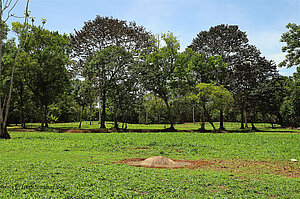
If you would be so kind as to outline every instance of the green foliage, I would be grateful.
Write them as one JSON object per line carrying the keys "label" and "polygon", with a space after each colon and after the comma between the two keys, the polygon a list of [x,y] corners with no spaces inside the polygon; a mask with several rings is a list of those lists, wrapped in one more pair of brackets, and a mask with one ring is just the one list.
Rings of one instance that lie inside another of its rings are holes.
{"label": "green foliage", "polygon": [[[44,121],[47,123],[46,117],[47,117],[48,106],[55,102],[64,92],[69,85],[69,78],[66,66],[69,62],[69,37],[65,34],[61,35],[57,32],[47,30],[40,26],[29,26],[30,30],[28,41],[24,39],[20,42],[25,44],[24,51],[20,54],[19,63],[20,68],[19,73],[22,73],[25,83],[35,96],[42,112],[43,116],[41,114],[42,129]],[[17,22],[13,23],[13,31],[21,38],[21,31],[24,25]]]}
{"label": "green foliage", "polygon": [[202,127],[204,130],[204,116],[212,123],[211,119],[211,115],[212,111],[217,110],[224,110],[229,108],[233,101],[233,99],[231,93],[226,89],[222,86],[218,86],[214,84],[200,83],[198,84],[197,84],[194,92],[188,94],[188,98],[197,103],[202,107],[202,115],[203,113],[202,120]]}
{"label": "green foliage", "polygon": [[58,117],[57,117],[52,114],[50,114],[49,118],[48,116],[48,121],[51,123],[56,123],[58,121]]}
{"label": "green foliage", "polygon": [[72,93],[75,100],[79,106],[81,106],[85,107],[94,102],[96,97],[95,89],[92,87],[91,83],[87,80],[81,80],[77,79],[72,81],[73,85],[73,88]]}
{"label": "green foliage", "polygon": [[2,99],[6,99],[7,98],[8,90],[10,85],[9,85],[11,78],[12,67],[11,66],[13,65],[15,57],[17,52],[17,49],[14,38],[10,40],[6,40],[8,41],[2,43],[2,52],[0,72],[0,96]]}
{"label": "green foliage", "polygon": [[297,71],[298,72],[294,73],[294,76],[287,79],[287,87],[288,93],[284,99],[284,100],[280,108],[280,112],[282,116],[284,121],[283,123],[286,127],[287,126],[299,127],[300,123],[300,73],[300,67],[297,67]]}
{"label": "green foliage", "polygon": [[[51,104],[56,97],[61,94],[64,89],[68,84],[68,78],[67,71],[65,66],[69,63],[68,53],[68,43],[69,41],[67,35],[61,35],[57,32],[53,32],[46,30],[41,27],[31,26],[30,40],[26,43],[24,51],[20,56],[20,65],[22,69],[26,83],[39,100],[43,105],[47,105]],[[14,22],[13,27],[14,30],[17,34],[22,25]]]}
{"label": "green foliage", "polygon": [[[130,81],[131,74],[131,69],[133,62],[133,55],[129,52],[123,47],[117,46],[109,46],[103,50],[99,51],[92,56],[90,61],[85,65],[83,71],[83,75],[87,80],[93,84],[100,97],[102,101],[102,107],[101,128],[105,128],[106,112],[106,105],[108,97],[107,95],[114,93],[114,95],[110,95],[111,99],[116,107],[116,105],[123,105],[127,103],[125,96],[125,94],[127,98],[129,93],[130,87],[135,83],[132,81]],[[120,94],[119,97],[115,95]]]}
{"label": "green foliage", "polygon": [[231,104],[233,99],[229,91],[222,86],[218,86],[214,84],[200,83],[196,85],[196,93],[192,93],[189,97],[191,99],[201,104],[206,104],[213,108],[220,109],[224,109],[228,108]]}
{"label": "green foliage", "polygon": [[[238,117],[243,121],[245,111],[250,121],[267,121],[284,125],[299,126],[299,72],[287,80],[283,78],[278,78],[275,64],[261,56],[259,51],[255,46],[248,44],[247,34],[239,30],[238,26],[226,25],[222,24],[211,28],[207,31],[201,31],[186,50],[181,53],[179,41],[173,33],[162,34],[161,41],[157,40],[141,26],[113,18],[97,16],[95,20],[86,22],[82,30],[76,31],[70,37],[44,29],[45,19],[41,19],[44,26],[24,25],[17,22],[13,24],[13,30],[21,40],[23,27],[28,27],[28,39],[25,44],[24,38],[19,42],[25,47],[17,64],[15,87],[11,110],[11,122],[37,121],[37,114],[36,106],[40,106],[41,121],[47,121],[51,116],[59,121],[72,121],[90,118],[95,119],[94,103],[98,97],[101,103],[101,127],[105,127],[106,114],[109,119],[114,120],[116,127],[118,122],[133,122],[160,123],[169,120],[172,128],[175,123],[198,121],[202,112],[202,122],[209,120],[223,122],[223,113],[229,112],[226,108],[232,103],[231,94],[222,87],[213,85],[225,85],[232,93],[236,103],[230,109],[230,119],[235,122]],[[3,42],[2,65],[0,69],[0,98],[5,100],[11,78],[11,69],[16,51],[16,45],[13,39]],[[288,24],[289,32],[283,34],[281,41],[288,43],[282,50],[289,53],[283,64],[289,66],[299,64],[299,54],[297,50],[299,46],[299,26],[295,24]],[[71,78],[66,68],[70,65],[69,56],[71,52],[73,60],[72,64],[84,81],[75,80],[76,84],[73,88],[69,83]],[[195,92],[188,97],[193,100],[188,100],[184,95]],[[6,36],[7,26],[3,24],[5,30],[3,36]],[[236,112],[237,108],[241,113],[240,117]],[[80,111],[83,117],[78,117]]]}
{"label": "green foliage", "polygon": [[194,84],[203,83],[207,83],[216,82],[223,83],[226,77],[226,73],[228,64],[224,62],[223,61],[221,56],[207,56],[199,52],[195,52],[192,56],[192,61]]}
{"label": "green foliage", "polygon": [[142,54],[140,63],[137,69],[137,73],[139,74],[139,79],[144,88],[163,100],[166,106],[168,111],[168,116],[172,127],[174,123],[174,117],[172,113],[172,108],[174,101],[188,89],[189,85],[188,83],[192,73],[191,72],[192,68],[191,59],[191,55],[194,53],[190,50],[180,53],[179,51],[180,47],[179,42],[175,36],[174,37],[173,33],[162,34],[162,39],[164,44],[160,49],[160,46],[153,46],[149,54]]}
{"label": "green foliage", "polygon": [[285,60],[280,63],[279,66],[282,67],[286,66],[288,68],[294,66],[298,66],[300,63],[300,50],[299,52],[300,44],[300,25],[298,25],[294,23],[290,23],[285,27],[289,29],[289,31],[283,34],[280,41],[286,43],[286,46],[282,47],[282,52],[287,52],[287,55],[285,56]]}
{"label": "green foliage", "polygon": [[166,107],[162,99],[155,96],[156,95],[151,94],[147,94],[144,96],[143,105],[145,108],[145,122],[146,124],[151,123],[155,123],[159,124],[163,121],[168,122],[164,120],[164,118],[167,112]]}

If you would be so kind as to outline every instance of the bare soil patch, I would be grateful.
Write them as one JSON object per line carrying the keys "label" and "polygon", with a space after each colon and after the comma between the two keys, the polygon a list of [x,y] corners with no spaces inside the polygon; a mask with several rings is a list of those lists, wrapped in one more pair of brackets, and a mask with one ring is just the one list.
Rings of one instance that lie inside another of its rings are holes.
{"label": "bare soil patch", "polygon": [[300,178],[300,168],[298,163],[296,162],[284,162],[278,161],[274,162],[262,161],[257,161],[235,160],[215,160],[215,164],[212,168],[217,171],[227,171],[237,173],[258,174],[272,174],[279,175],[290,178]]}
{"label": "bare soil patch", "polygon": [[229,172],[233,173],[254,175],[261,174],[273,174],[278,175],[289,178],[300,178],[300,168],[298,163],[292,162],[284,162],[276,161],[278,162],[258,161],[249,161],[236,159],[230,160],[176,160],[172,159],[173,163],[166,166],[148,164],[141,164],[148,158],[133,158],[131,159],[126,159],[118,161],[113,163],[114,164],[120,163],[138,167],[156,168],[165,169],[178,169],[183,168],[208,170]]}

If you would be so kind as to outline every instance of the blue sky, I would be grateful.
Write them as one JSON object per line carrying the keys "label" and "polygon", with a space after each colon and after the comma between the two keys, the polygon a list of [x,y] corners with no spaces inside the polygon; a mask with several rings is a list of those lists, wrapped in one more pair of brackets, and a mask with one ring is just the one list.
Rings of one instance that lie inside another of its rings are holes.
{"label": "blue sky", "polygon": [[[110,16],[128,21],[136,21],[138,25],[143,25],[149,31],[155,34],[165,33],[169,31],[173,32],[179,39],[181,44],[181,48],[184,49],[200,31],[207,30],[212,26],[223,24],[234,24],[239,26],[239,29],[247,33],[250,43],[256,45],[267,59],[274,60],[277,64],[284,59],[284,54],[280,51],[284,44],[279,41],[282,34],[288,30],[284,27],[290,22],[300,24],[300,0],[30,0],[30,5],[31,15],[37,19],[37,25],[41,18],[46,18],[47,22],[45,28],[52,30],[56,30],[62,33],[73,33],[74,29],[79,30],[83,25],[85,21],[92,20],[98,15],[103,16]],[[20,1],[13,13],[22,15],[24,8],[25,0],[18,0]],[[282,75],[291,75],[295,71],[295,67],[288,69],[278,69]]]}

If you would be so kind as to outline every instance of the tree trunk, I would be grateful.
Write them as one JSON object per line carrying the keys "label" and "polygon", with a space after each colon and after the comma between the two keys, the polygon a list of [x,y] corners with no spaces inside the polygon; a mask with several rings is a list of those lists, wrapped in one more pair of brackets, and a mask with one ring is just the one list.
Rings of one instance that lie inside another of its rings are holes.
{"label": "tree trunk", "polygon": [[99,123],[97,124],[101,124],[101,100],[99,97],[99,107],[98,108],[100,109],[98,109]]}
{"label": "tree trunk", "polygon": [[207,118],[209,123],[210,123],[214,130],[216,130],[216,129],[210,116],[207,110],[206,109],[205,105],[203,105],[203,109],[205,116],[206,114],[206,118]]}
{"label": "tree trunk", "polygon": [[90,108],[90,125],[92,125],[92,108],[93,108],[91,103]]}
{"label": "tree trunk", "polygon": [[170,127],[171,130],[176,129],[174,127],[174,123],[173,118],[171,113],[171,109],[170,105],[169,105],[167,100],[164,100],[168,110],[168,114],[169,120],[171,126]]}
{"label": "tree trunk", "polygon": [[80,111],[79,122],[79,129],[81,129],[82,123],[82,116],[84,107],[82,106]]}
{"label": "tree trunk", "polygon": [[251,119],[252,130],[255,131],[257,131],[257,128],[255,127],[254,123],[256,120],[256,113],[253,113]]}
{"label": "tree trunk", "polygon": [[272,116],[271,116],[268,114],[264,115],[264,117],[266,117],[271,125],[273,130],[274,128],[274,122]]}
{"label": "tree trunk", "polygon": [[45,126],[46,128],[50,127],[48,125],[47,114],[48,110],[48,106],[45,106],[44,112],[44,116]]}
{"label": "tree trunk", "polygon": [[245,128],[248,128],[247,116],[247,112],[246,110],[244,114],[245,120]]}
{"label": "tree trunk", "polygon": [[252,128],[252,130],[256,131],[257,129],[254,124],[254,122],[251,122]]}
{"label": "tree trunk", "polygon": [[1,129],[0,135],[0,139],[11,139],[11,138],[7,130],[7,129],[6,125],[5,128],[3,125],[0,129]]}
{"label": "tree trunk", "polygon": [[25,126],[24,107],[24,103],[23,92],[24,90],[23,85],[21,85],[20,90],[20,109],[21,111],[20,120],[22,128],[23,128],[27,127]]}
{"label": "tree trunk", "polygon": [[148,125],[148,108],[146,106],[146,111],[145,120],[145,124]]}
{"label": "tree trunk", "polygon": [[45,130],[44,121],[45,123],[44,118],[44,108],[41,102],[39,102],[40,104],[40,112],[41,126],[41,131],[45,131]]}
{"label": "tree trunk", "polygon": [[193,111],[192,109],[193,115],[192,114],[193,119],[192,117],[194,125],[195,123],[195,105],[193,103]]}
{"label": "tree trunk", "polygon": [[117,117],[115,109],[114,111],[114,116],[113,114],[114,122],[114,127],[118,132],[119,129]]}
{"label": "tree trunk", "polygon": [[102,100],[101,98],[102,102],[102,108],[101,119],[100,128],[104,128],[104,129],[106,128],[105,124],[106,116],[106,91],[103,91],[102,96]]}
{"label": "tree trunk", "polygon": [[[12,66],[9,90],[6,102],[6,104],[4,100],[2,105],[0,97],[0,138],[2,137],[6,139],[10,139],[10,135],[8,134],[7,127],[7,121],[9,113],[10,102],[12,95],[13,84],[15,68],[16,68],[17,60],[23,46],[22,47],[21,42],[18,46],[18,50],[16,55],[14,59],[14,62]],[[2,45],[3,47],[2,41],[3,29],[2,22],[0,25],[0,76],[2,76],[1,72],[3,67],[2,66]],[[1,0],[0,11],[0,21],[1,23],[4,10],[8,8],[10,6],[9,2],[8,7],[4,8],[3,7],[3,3]],[[25,18],[24,25],[28,23],[28,12],[29,0],[27,0],[25,14]],[[21,36],[23,36],[24,31],[25,33],[25,29],[26,28],[22,29]],[[9,13],[15,7],[13,6],[10,10]],[[26,41],[28,37],[24,40]],[[22,39],[19,40],[22,41]]]}
{"label": "tree trunk", "polygon": [[220,110],[220,125],[219,130],[225,130],[224,123],[224,119],[223,110]]}
{"label": "tree trunk", "polygon": [[202,118],[200,130],[203,131],[205,131],[205,119],[204,108],[201,112],[201,118]]}
{"label": "tree trunk", "polygon": [[216,130],[216,129],[212,121],[210,120],[209,122],[213,128],[214,130],[215,132]]}
{"label": "tree trunk", "polygon": [[140,108],[140,104],[139,107],[139,111],[138,115],[139,119],[139,124],[141,124],[141,119],[140,114],[141,116],[140,111],[141,113]]}
{"label": "tree trunk", "polygon": [[244,109],[242,106],[241,111],[241,125],[240,129],[245,129],[244,124]]}

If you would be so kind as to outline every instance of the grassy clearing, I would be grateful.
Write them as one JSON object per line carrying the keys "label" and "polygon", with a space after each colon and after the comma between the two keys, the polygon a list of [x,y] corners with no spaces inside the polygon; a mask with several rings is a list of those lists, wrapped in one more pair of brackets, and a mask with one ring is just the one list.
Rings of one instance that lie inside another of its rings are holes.
{"label": "grassy clearing", "polygon": [[[134,197],[147,198],[222,198],[226,197],[251,198],[255,197],[262,198],[300,198],[299,178],[286,176],[280,173],[280,169],[288,168],[293,172],[299,172],[299,162],[291,163],[290,158],[300,159],[300,134],[286,133],[209,134],[205,133],[143,133],[76,134],[42,133],[21,133],[11,132],[12,140],[0,140],[0,198],[130,198]],[[175,159],[198,160],[202,159],[216,163],[215,167],[192,169],[153,169],[134,167],[122,164],[111,164],[115,162],[126,158],[148,157],[160,155]],[[230,163],[251,162],[251,164],[234,166]]]}

